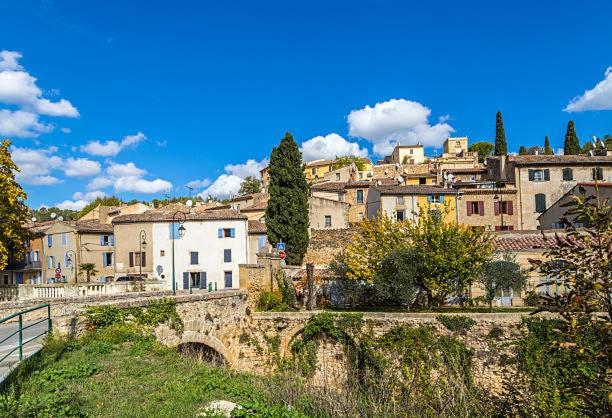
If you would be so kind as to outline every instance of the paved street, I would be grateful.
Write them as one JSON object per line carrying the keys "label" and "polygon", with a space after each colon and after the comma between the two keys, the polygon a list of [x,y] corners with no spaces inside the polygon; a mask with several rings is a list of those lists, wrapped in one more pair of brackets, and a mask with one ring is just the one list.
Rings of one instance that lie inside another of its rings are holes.
{"label": "paved street", "polygon": [[[0,363],[0,381],[2,381],[10,371],[19,361],[19,350],[16,350]],[[45,321],[23,330],[23,340],[24,342],[42,333],[47,330],[47,322]],[[4,357],[8,352],[18,346],[19,336],[16,334],[12,337],[0,344],[0,358]],[[42,336],[24,346],[23,349],[24,358],[28,357],[35,353],[42,348],[42,340],[45,336]],[[18,330],[18,323],[14,322],[0,325],[0,341],[7,337],[12,333]],[[24,327],[32,324],[38,321],[28,321],[23,324]]]}

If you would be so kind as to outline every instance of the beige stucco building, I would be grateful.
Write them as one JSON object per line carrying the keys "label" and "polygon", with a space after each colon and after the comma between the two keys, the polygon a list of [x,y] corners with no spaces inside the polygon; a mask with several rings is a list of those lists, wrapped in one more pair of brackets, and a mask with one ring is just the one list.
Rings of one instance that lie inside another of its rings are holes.
{"label": "beige stucco building", "polygon": [[518,215],[515,210],[516,206],[516,202],[517,190],[512,188],[461,188],[460,190],[457,213],[459,223],[470,226],[480,228],[486,231],[510,231],[518,229]]}
{"label": "beige stucco building", "polygon": [[415,165],[425,163],[425,158],[424,147],[419,143],[411,145],[396,145],[392,153],[384,158],[384,163],[390,164]]}

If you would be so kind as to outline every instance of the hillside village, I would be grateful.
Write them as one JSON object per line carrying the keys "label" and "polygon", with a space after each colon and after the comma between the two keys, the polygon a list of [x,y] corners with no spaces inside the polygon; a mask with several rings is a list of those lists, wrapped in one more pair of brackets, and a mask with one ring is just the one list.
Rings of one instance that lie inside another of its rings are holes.
{"label": "hillside village", "polygon": [[[469,151],[468,137],[450,137],[444,142],[442,154],[434,157],[426,156],[424,146],[397,144],[391,154],[376,163],[364,158],[313,161],[303,164],[304,176],[309,185],[308,212],[310,241],[303,265],[283,267],[296,284],[306,278],[306,263],[313,263],[315,278],[322,280],[335,280],[328,265],[350,240],[356,225],[362,221],[384,215],[396,222],[417,222],[421,211],[427,209],[439,214],[443,222],[461,224],[493,234],[496,252],[511,252],[522,267],[529,268],[528,259],[541,258],[550,245],[541,232],[559,232],[563,225],[559,223],[563,205],[582,187],[592,194],[596,186],[604,199],[612,196],[612,151],[601,150],[584,155],[500,155],[479,159],[478,153]],[[227,203],[191,201],[156,208],[143,203],[125,204],[113,207],[99,205],[73,222],[57,218],[39,223],[34,219],[27,227],[31,233],[23,259],[11,258],[7,268],[0,273],[4,299],[9,300],[15,292],[10,286],[32,286],[41,296],[59,284],[140,282],[144,289],[181,291],[235,289],[245,286],[248,268],[278,256],[277,243],[268,241],[265,215],[268,204],[270,175],[267,167],[261,170],[261,191],[232,198]],[[522,295],[511,292],[497,298],[496,304],[519,306],[523,304]],[[528,288],[532,291],[545,279],[532,271]],[[547,288],[538,287],[540,293],[551,291]]]}

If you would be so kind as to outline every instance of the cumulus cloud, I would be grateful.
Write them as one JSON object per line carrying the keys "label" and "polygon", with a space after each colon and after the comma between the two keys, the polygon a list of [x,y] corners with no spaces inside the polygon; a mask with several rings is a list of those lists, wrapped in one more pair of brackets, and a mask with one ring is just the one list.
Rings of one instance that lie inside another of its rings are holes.
{"label": "cumulus cloud", "polygon": [[100,176],[96,177],[91,181],[87,184],[87,189],[90,190],[94,190],[106,188],[110,186],[114,183],[113,179],[103,176]]}
{"label": "cumulus cloud", "polygon": [[112,177],[118,178],[119,177],[139,177],[146,174],[146,170],[140,168],[136,166],[133,162],[129,162],[125,164],[110,162],[108,167],[106,168],[106,172]]}
{"label": "cumulus cloud", "polygon": [[604,75],[604,79],[591,89],[586,91],[581,95],[574,97],[563,110],[567,112],[579,112],[593,110],[612,110],[612,66],[607,68]]}
{"label": "cumulus cloud", "polygon": [[243,178],[239,177],[235,175],[227,174],[222,174],[206,189],[199,195],[204,199],[210,196],[214,196],[222,199],[229,198],[236,195],[240,188]]}
{"label": "cumulus cloud", "polygon": [[97,141],[99,140],[89,141],[87,144],[80,147],[81,151],[96,156],[116,156],[125,148],[138,146],[136,145],[148,138],[141,132],[134,135],[127,135],[120,141],[109,140],[105,142]]}
{"label": "cumulus cloud", "polygon": [[331,133],[325,136],[318,136],[302,143],[302,148],[303,160],[308,162],[319,159],[334,159],[341,156],[353,156],[366,157],[368,154],[368,150],[364,148],[360,148],[359,144],[348,141],[336,133]]}
{"label": "cumulus cloud", "polygon": [[16,175],[17,179],[24,184],[37,185],[47,185],[56,184],[61,181],[57,178],[50,175],[51,171],[59,168],[62,164],[62,159],[56,155],[57,148],[51,147],[44,149],[21,148],[12,146],[11,151],[13,160],[20,170]]}
{"label": "cumulus cloud", "polygon": [[448,116],[442,117],[440,121],[433,125],[428,121],[432,110],[418,102],[403,99],[392,99],[388,101],[377,103],[372,107],[368,105],[361,109],[351,111],[348,116],[349,136],[364,138],[373,143],[374,153],[378,155],[386,155],[391,153],[394,147],[398,142],[407,145],[419,142],[425,146],[439,147],[447,137],[454,132],[454,128],[447,123]]}
{"label": "cumulus cloud", "polygon": [[18,62],[22,55],[20,52],[14,51],[2,50],[0,53],[0,71],[7,71],[7,70],[11,71],[20,70],[23,68]]}
{"label": "cumulus cloud", "polygon": [[201,180],[195,180],[191,181],[186,184],[187,187],[195,189],[199,189],[204,188],[210,185],[211,183],[210,179],[203,179]]}
{"label": "cumulus cloud", "polygon": [[36,137],[43,133],[49,132],[54,129],[52,125],[40,122],[37,114],[21,110],[13,111],[5,109],[0,109],[0,135],[10,137],[22,137],[26,138],[31,137]]}
{"label": "cumulus cloud", "polygon": [[160,193],[171,189],[172,185],[170,182],[159,178],[152,180],[148,180],[143,177],[147,174],[146,170],[138,167],[132,162],[122,164],[109,161],[104,174],[96,177],[86,186],[88,190],[98,191],[105,188],[112,186],[115,192],[130,192],[148,194]]}
{"label": "cumulus cloud", "polygon": [[98,174],[101,170],[101,166],[99,162],[90,160],[85,158],[68,158],[62,167],[66,176],[71,177],[85,177],[92,176]]}
{"label": "cumulus cloud", "polygon": [[225,171],[230,174],[242,178],[244,178],[248,176],[252,176],[258,178],[260,177],[260,170],[266,167],[269,163],[269,159],[264,159],[259,162],[253,159],[249,159],[246,163],[233,165],[229,164],[224,167]]}
{"label": "cumulus cloud", "polygon": [[84,208],[89,202],[84,200],[79,200],[73,201],[69,200],[65,200],[65,201],[57,203],[53,206],[58,208],[62,210],[71,210],[78,211]]}
{"label": "cumulus cloud", "polygon": [[125,177],[120,177],[115,181],[114,186],[115,191],[120,192],[129,192],[149,194],[159,193],[167,191],[171,189],[172,185],[170,182],[160,179],[150,180],[146,180],[142,178],[133,176],[129,176]]}
{"label": "cumulus cloud", "polygon": [[102,191],[98,190],[94,191],[92,191],[84,193],[82,192],[75,192],[73,195],[73,199],[78,200],[84,200],[90,202],[96,199],[97,198],[103,198],[108,196],[108,194]]}

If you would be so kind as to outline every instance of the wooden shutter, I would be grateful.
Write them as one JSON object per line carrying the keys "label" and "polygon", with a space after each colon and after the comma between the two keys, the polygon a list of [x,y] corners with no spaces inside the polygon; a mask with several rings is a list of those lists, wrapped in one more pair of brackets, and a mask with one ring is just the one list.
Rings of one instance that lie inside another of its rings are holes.
{"label": "wooden shutter", "polygon": [[494,215],[496,215],[496,216],[500,214],[500,207],[501,205],[499,201],[495,201],[494,204]]}
{"label": "wooden shutter", "polygon": [[200,289],[205,289],[206,287],[206,272],[200,272]]}
{"label": "wooden shutter", "polygon": [[549,181],[550,179],[550,173],[549,169],[545,169],[544,172],[544,179],[545,181]]}
{"label": "wooden shutter", "polygon": [[183,272],[183,289],[187,289],[190,287],[189,284],[189,273],[185,272]]}
{"label": "wooden shutter", "polygon": [[468,201],[466,202],[467,206],[467,216],[472,216],[473,212],[472,211],[472,206],[471,201]]}
{"label": "wooden shutter", "polygon": [[231,238],[235,238],[235,228],[231,228]]}
{"label": "wooden shutter", "polygon": [[513,215],[513,202],[509,201],[507,203],[507,214],[509,215]]}
{"label": "wooden shutter", "polygon": [[530,169],[528,171],[528,177],[529,181],[534,181],[535,179],[535,177],[534,170]]}
{"label": "wooden shutter", "polygon": [[129,252],[129,267],[134,267],[134,254],[133,252]]}
{"label": "wooden shutter", "polygon": [[480,216],[484,216],[484,201],[479,201],[478,203]]}
{"label": "wooden shutter", "polygon": [[223,230],[222,228],[218,228],[218,238],[222,238],[223,236]]}

